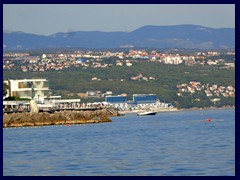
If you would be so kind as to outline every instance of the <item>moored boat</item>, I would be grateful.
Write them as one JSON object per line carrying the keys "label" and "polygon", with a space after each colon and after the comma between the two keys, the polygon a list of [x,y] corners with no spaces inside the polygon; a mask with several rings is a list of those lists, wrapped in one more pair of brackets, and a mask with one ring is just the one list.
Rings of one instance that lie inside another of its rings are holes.
{"label": "moored boat", "polygon": [[152,115],[156,115],[158,113],[154,111],[147,111],[145,112],[140,112],[136,114],[139,116]]}

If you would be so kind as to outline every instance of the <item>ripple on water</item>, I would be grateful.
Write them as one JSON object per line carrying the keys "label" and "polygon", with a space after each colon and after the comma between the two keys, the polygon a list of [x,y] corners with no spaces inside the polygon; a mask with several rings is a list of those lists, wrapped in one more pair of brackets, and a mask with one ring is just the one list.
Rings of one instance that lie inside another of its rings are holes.
{"label": "ripple on water", "polygon": [[[224,175],[231,176],[235,175],[235,111],[230,109],[226,110],[189,111],[159,113],[155,116],[149,117],[141,117],[133,115],[112,118],[113,122],[109,123],[93,124],[89,124],[78,126],[57,126],[33,128],[20,128],[4,129],[3,134],[3,175],[55,175],[59,176],[82,175],[143,175],[178,176],[182,175],[191,176],[199,175],[197,176],[213,175],[220,176]],[[213,119],[209,124],[205,122],[206,117]]]}

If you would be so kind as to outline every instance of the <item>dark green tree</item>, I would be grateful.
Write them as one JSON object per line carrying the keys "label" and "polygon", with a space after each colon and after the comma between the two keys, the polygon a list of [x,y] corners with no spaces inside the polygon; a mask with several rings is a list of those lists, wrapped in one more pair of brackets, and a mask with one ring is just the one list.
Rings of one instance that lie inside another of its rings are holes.
{"label": "dark green tree", "polygon": [[7,91],[9,88],[9,87],[4,81],[3,86],[3,96],[6,96],[7,92]]}

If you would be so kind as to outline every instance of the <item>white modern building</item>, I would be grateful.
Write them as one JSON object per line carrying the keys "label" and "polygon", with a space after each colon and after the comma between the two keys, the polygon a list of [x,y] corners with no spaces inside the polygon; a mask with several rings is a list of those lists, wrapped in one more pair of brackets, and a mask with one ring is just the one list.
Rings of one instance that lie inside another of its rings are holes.
{"label": "white modern building", "polygon": [[5,81],[4,81],[9,87],[6,97],[13,96],[23,98],[27,98],[31,99],[33,98],[37,100],[39,100],[39,98],[45,98],[47,97],[50,90],[48,86],[48,81],[45,79],[23,79],[15,80],[9,79]]}

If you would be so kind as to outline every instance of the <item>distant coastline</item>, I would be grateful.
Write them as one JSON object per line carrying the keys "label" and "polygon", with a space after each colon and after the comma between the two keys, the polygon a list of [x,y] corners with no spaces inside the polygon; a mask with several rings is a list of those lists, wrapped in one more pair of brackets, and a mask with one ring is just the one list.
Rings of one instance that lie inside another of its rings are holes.
{"label": "distant coastline", "polygon": [[178,110],[190,110],[188,111],[193,110],[207,110],[222,109],[230,109],[234,108],[235,110],[235,106],[225,106],[221,107],[207,107],[199,108],[195,107],[191,108],[183,108]]}
{"label": "distant coastline", "polygon": [[[179,109],[175,108],[154,108],[150,110],[153,110],[151,111],[162,112],[177,111],[179,111]],[[145,111],[146,110],[128,110],[124,111],[121,111],[117,112],[121,115],[128,114],[134,114]]]}
{"label": "distant coastline", "polygon": [[[112,114],[108,114],[110,113],[105,109],[101,110],[91,111],[63,111],[52,114],[45,112],[41,112],[36,114],[32,114],[27,112],[21,113],[14,113],[10,114],[4,113],[3,118],[3,128],[12,127],[20,127],[35,126],[58,125],[64,125],[68,126],[70,124],[82,124],[93,123],[112,122],[112,120],[108,118],[114,116],[118,116],[130,114],[136,114],[140,112],[147,111],[145,110],[120,111],[112,111],[111,110]],[[163,112],[167,112],[190,111],[200,110],[229,109],[235,109],[235,107],[226,106],[224,107],[216,107],[194,108],[183,109],[171,108],[155,108],[150,110],[155,111],[159,113]]]}
{"label": "distant coastline", "polygon": [[[234,108],[235,110],[235,107],[227,106],[223,106],[225,107],[209,107],[199,108],[195,107],[191,108],[180,108],[182,109],[174,108],[160,108],[152,109],[153,111],[160,112],[168,112],[187,111],[202,110],[207,110],[222,109],[230,109]],[[117,112],[121,115],[128,114],[136,114],[145,110],[133,110],[131,111],[121,111]]]}

